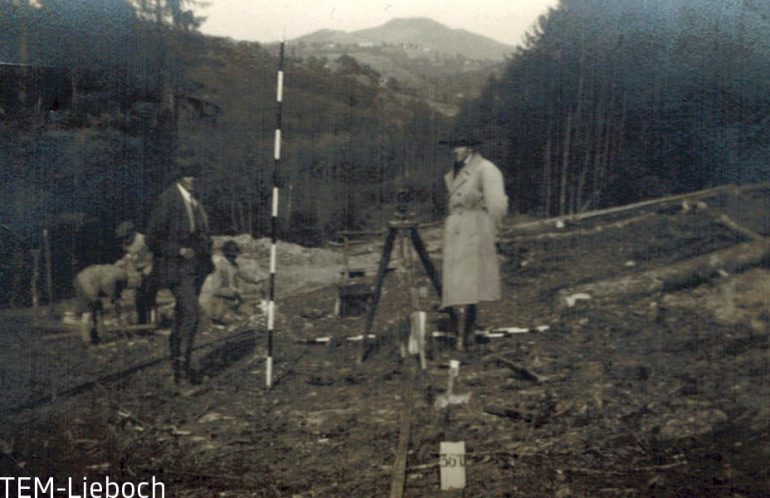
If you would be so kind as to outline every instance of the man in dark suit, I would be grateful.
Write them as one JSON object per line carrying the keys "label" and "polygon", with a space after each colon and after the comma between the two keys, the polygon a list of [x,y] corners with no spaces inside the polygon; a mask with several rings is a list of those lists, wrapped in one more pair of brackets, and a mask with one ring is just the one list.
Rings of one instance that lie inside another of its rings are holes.
{"label": "man in dark suit", "polygon": [[183,379],[189,381],[193,341],[199,322],[198,294],[205,278],[213,268],[210,232],[207,216],[199,200],[194,197],[196,181],[200,174],[200,165],[192,161],[178,161],[175,175],[176,181],[160,195],[150,217],[146,239],[147,244],[154,256],[153,273],[154,284],[157,289],[168,288],[175,297],[175,322],[170,338],[170,350],[174,383],[178,386]]}

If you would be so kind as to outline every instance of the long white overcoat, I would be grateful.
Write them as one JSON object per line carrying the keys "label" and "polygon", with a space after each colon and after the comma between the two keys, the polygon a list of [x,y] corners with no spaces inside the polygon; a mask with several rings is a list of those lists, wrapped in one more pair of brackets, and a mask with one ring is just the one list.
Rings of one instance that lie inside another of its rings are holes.
{"label": "long white overcoat", "polygon": [[448,194],[448,214],[444,231],[443,264],[442,307],[471,304],[475,304],[481,301],[494,301],[500,298],[500,275],[495,243],[499,227],[508,207],[508,199],[505,193],[502,173],[495,165],[474,151],[456,175],[451,170],[444,178]]}

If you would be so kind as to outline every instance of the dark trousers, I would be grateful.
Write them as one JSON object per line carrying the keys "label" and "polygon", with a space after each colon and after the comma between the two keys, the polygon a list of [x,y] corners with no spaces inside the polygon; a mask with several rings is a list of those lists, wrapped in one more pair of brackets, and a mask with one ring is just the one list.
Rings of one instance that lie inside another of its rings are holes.
{"label": "dark trousers", "polygon": [[457,344],[458,350],[464,350],[466,346],[469,346],[474,339],[478,310],[477,304],[469,304],[465,306],[465,319],[463,328],[461,329],[459,325],[459,313],[456,311],[451,311],[450,318],[449,328],[457,334]]}
{"label": "dark trousers", "polygon": [[152,280],[151,276],[145,276],[142,280],[140,285],[136,290],[136,301],[135,299],[138,322],[140,324],[148,324],[150,321],[150,312],[155,303],[155,299],[157,291],[156,286]]}
{"label": "dark trousers", "polygon": [[[468,334],[473,333],[475,329],[478,312],[477,304],[469,304],[465,306],[465,322],[462,331]],[[451,331],[460,332],[458,312],[454,310],[451,314],[449,327]]]}
{"label": "dark trousers", "polygon": [[182,274],[178,283],[169,288],[175,299],[175,322],[170,338],[170,350],[174,375],[177,381],[181,374],[189,377],[194,337],[197,331],[199,320],[199,314],[198,293],[199,289],[198,280],[194,274]]}

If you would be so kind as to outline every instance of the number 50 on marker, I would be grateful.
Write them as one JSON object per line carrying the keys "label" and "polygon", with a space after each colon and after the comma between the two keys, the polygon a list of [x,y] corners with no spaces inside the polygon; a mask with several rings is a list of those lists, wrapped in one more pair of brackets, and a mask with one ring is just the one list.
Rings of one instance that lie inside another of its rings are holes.
{"label": "number 50 on marker", "polygon": [[440,442],[439,460],[441,486],[441,490],[462,489],[465,487],[466,480],[465,471],[465,441],[460,442]]}

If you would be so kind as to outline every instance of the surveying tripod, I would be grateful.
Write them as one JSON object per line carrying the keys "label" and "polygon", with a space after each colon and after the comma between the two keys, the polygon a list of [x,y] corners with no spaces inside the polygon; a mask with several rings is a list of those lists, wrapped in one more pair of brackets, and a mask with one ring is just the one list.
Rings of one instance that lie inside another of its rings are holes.
{"label": "surveying tripod", "polygon": [[[379,264],[373,298],[367,314],[363,336],[359,363],[365,360],[370,350],[368,338],[372,328],[390,258],[396,238],[400,235],[403,240],[410,240],[419,257],[426,272],[432,283],[435,290],[440,297],[442,293],[442,286],[441,279],[432,262],[417,229],[417,223],[406,213],[406,209],[399,209],[398,219],[388,222],[388,231]],[[450,313],[455,313],[450,307]]]}

